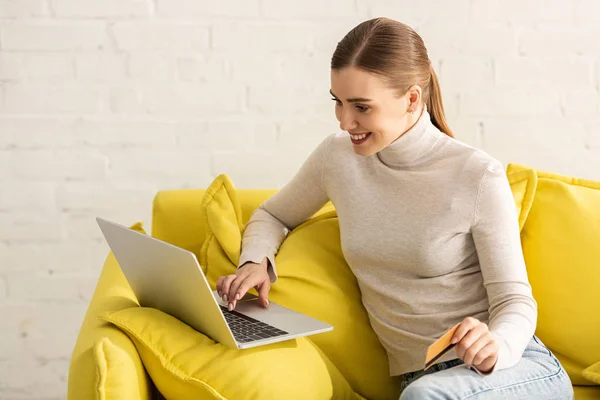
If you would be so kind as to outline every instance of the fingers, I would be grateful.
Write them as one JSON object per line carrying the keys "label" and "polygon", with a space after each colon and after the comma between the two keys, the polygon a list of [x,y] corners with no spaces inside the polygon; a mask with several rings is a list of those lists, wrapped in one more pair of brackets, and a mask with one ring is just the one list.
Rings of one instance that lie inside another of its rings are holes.
{"label": "fingers", "polygon": [[[465,357],[467,353],[475,342],[477,342],[481,336],[488,332],[485,324],[480,323],[480,324],[470,329],[456,345],[456,352],[457,356],[467,363]],[[475,355],[473,353],[473,358]]]}
{"label": "fingers", "polygon": [[268,294],[270,290],[270,281],[267,279],[262,283],[258,285],[258,289],[259,299],[261,303],[264,307],[268,307],[269,302],[268,301]]}
{"label": "fingers", "polygon": [[499,347],[495,340],[492,340],[485,345],[477,354],[472,361],[472,365],[483,371],[491,369],[494,365],[497,359]]}
{"label": "fingers", "polygon": [[468,332],[470,330],[477,325],[480,324],[480,321],[476,319],[471,317],[466,317],[461,323],[454,334],[451,343],[455,344],[459,342]]}
{"label": "fingers", "polygon": [[235,308],[237,301],[243,297],[247,292],[247,291],[261,283],[262,276],[255,274],[251,274],[249,275],[241,276],[236,279],[231,286],[230,291],[230,303],[232,303],[233,308]]}
{"label": "fingers", "polygon": [[[466,365],[478,365],[482,360],[488,356],[482,358],[479,354],[483,348],[487,346],[493,339],[491,335],[488,331],[483,331],[479,336],[474,342],[470,343],[466,349],[462,358]],[[463,340],[463,342],[472,340],[471,334],[475,334],[476,328],[475,327]],[[479,362],[475,363],[475,359],[479,356]]]}
{"label": "fingers", "polygon": [[219,277],[216,285],[216,289],[218,293],[219,297],[223,298],[222,297],[222,285],[225,277],[224,276],[220,276],[222,277]]}
{"label": "fingers", "polygon": [[228,301],[228,293],[229,295],[231,285],[237,277],[236,275],[230,275],[223,277],[219,278],[220,281],[222,278],[221,295],[221,296],[224,301]]}

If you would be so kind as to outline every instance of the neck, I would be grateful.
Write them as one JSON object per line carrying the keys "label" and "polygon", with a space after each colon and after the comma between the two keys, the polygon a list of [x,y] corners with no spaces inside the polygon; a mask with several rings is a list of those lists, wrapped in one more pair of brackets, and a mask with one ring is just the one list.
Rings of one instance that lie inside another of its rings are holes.
{"label": "neck", "polygon": [[427,160],[444,141],[442,140],[445,135],[436,128],[431,121],[427,108],[423,107],[420,113],[415,116],[415,120],[409,129],[402,134],[389,145],[376,154],[382,163],[391,168],[400,169],[413,166]]}

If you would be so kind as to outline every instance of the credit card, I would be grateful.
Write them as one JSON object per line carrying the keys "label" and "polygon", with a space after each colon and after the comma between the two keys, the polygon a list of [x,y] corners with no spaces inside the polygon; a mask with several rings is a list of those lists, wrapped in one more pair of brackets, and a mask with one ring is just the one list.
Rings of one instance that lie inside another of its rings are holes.
{"label": "credit card", "polygon": [[427,350],[425,362],[424,370],[426,370],[430,367],[441,357],[456,345],[451,343],[451,340],[460,323],[458,323],[447,331],[443,336],[429,346]]}

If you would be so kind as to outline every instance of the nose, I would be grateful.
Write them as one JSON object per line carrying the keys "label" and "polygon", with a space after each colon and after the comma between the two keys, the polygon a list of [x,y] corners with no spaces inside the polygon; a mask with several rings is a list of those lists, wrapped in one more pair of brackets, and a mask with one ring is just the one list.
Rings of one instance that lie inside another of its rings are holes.
{"label": "nose", "polygon": [[348,131],[356,128],[358,125],[354,119],[353,114],[350,112],[344,112],[342,109],[339,120],[340,122],[340,129],[346,131]]}

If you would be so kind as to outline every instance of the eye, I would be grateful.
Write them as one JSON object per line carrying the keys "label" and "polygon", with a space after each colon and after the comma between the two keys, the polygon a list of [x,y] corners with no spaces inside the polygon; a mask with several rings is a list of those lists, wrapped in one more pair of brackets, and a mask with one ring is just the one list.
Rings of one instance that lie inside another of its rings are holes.
{"label": "eye", "polygon": [[361,105],[356,105],[356,109],[360,112],[363,113],[368,111],[370,107]]}
{"label": "eye", "polygon": [[341,101],[336,98],[332,98],[331,100],[334,100],[336,103],[336,105],[341,105]]}

